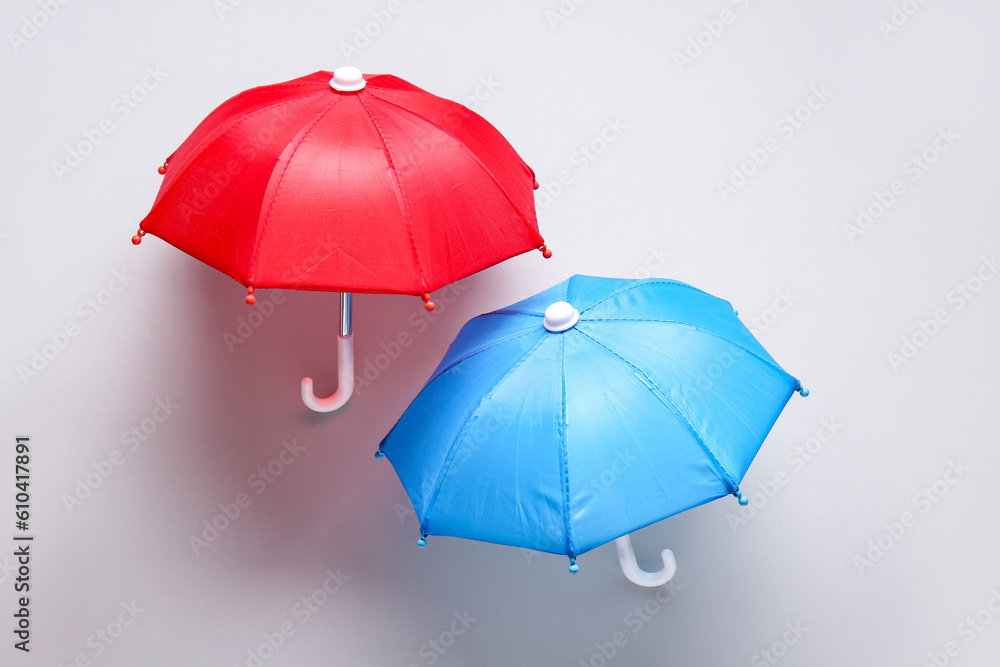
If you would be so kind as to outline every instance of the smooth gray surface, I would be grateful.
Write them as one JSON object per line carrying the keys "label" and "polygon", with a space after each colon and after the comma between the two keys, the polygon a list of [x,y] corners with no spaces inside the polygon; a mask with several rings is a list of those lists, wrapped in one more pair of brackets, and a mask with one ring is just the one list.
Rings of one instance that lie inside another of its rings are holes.
{"label": "smooth gray surface", "polygon": [[[33,441],[33,652],[14,652],[9,628],[14,601],[10,548],[0,549],[1,664],[142,666],[255,665],[250,656],[286,620],[294,631],[265,665],[765,665],[767,648],[781,665],[923,665],[994,666],[1000,643],[1000,583],[996,504],[1000,280],[984,280],[999,251],[997,172],[1000,5],[979,1],[895,2],[917,12],[885,36],[878,22],[891,20],[894,2],[569,2],[566,20],[550,24],[560,3],[244,1],[220,16],[217,2],[74,2],[61,6],[26,43],[2,45],[4,215],[0,221],[0,278],[8,288],[3,305],[0,454],[0,541],[13,534],[12,439],[26,433]],[[442,537],[417,550],[418,527],[392,467],[371,455],[467,318],[526,297],[574,273],[642,277],[648,268],[729,299],[779,362],[813,391],[808,399],[793,397],[742,484],[753,496],[757,512],[742,525],[736,500],[724,499],[649,527],[634,537],[641,564],[653,567],[660,549],[671,546],[680,565],[672,593],[638,589],[621,576],[611,544],[581,557],[579,575],[569,576],[565,558]],[[340,413],[313,416],[299,401],[299,378],[312,374],[321,393],[332,390],[338,295],[290,292],[244,343],[226,345],[249,312],[240,285],[151,236],[136,249],[128,242],[161,182],[155,168],[217,104],[240,90],[350,63],[368,72],[391,72],[437,94],[468,103],[504,133],[539,176],[538,217],[554,258],[528,253],[436,294],[440,309],[428,319],[418,298],[360,295],[353,300],[359,374],[403,331],[414,340]],[[243,491],[253,500],[217,539],[196,555],[188,540]],[[79,166],[58,179],[52,165],[106,117],[114,128]],[[896,178],[906,190],[853,243],[845,230]],[[80,505],[68,510],[64,499],[117,449],[125,461]],[[24,380],[18,370],[72,322],[81,329],[40,373]],[[732,20],[691,63],[680,68],[674,56],[725,10]],[[717,188],[753,151],[778,149],[725,201]],[[278,457],[285,440],[305,448],[261,494],[255,471]],[[0,11],[4,33],[21,31],[40,4],[15,0]],[[158,400],[178,407],[134,450],[124,434],[153,417]],[[916,181],[909,161],[950,130],[952,143]],[[143,610],[110,646],[95,637],[132,601]],[[166,74],[126,116],[117,100],[142,82],[148,67]],[[322,587],[330,570],[347,578],[307,618],[299,601]],[[374,16],[398,10],[359,53],[342,52]],[[802,125],[790,133],[781,119],[809,100],[813,90],[822,91]],[[103,298],[116,270],[128,284],[97,312],[86,301]],[[907,363],[892,368],[905,338],[924,344]],[[947,320],[925,339],[917,332],[939,309]],[[890,549],[869,567],[861,561],[880,538]],[[887,533],[906,511],[914,519],[898,540]],[[965,283],[980,290],[969,300],[954,290]],[[950,463],[969,468],[944,483]],[[807,461],[794,452],[805,445],[819,450]],[[935,503],[919,498],[938,481]]]}

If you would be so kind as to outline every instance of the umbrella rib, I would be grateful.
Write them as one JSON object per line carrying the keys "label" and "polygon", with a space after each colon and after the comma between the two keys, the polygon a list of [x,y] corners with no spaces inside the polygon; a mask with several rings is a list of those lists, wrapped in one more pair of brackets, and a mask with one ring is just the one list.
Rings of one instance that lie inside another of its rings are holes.
{"label": "umbrella rib", "polygon": [[[263,240],[274,206],[284,184],[286,175],[298,150],[319,122],[334,108],[341,97],[336,95],[328,106],[321,112],[304,128],[298,134],[294,145],[289,153],[277,182],[275,189],[263,218],[256,240],[253,255],[249,264],[247,273],[249,282],[253,283],[258,259]],[[282,160],[279,156],[278,164]],[[271,176],[273,179],[274,171]]]}
{"label": "umbrella rib", "polygon": [[655,397],[659,400],[681,421],[703,449],[707,453],[720,476],[730,482],[730,492],[738,490],[738,483],[733,474],[729,472],[716,456],[703,437],[653,379],[641,369],[623,356],[603,343],[581,330],[576,329],[581,334],[609,352],[631,368],[634,372],[652,391]]}
{"label": "umbrella rib", "polygon": [[544,318],[544,314],[527,312],[516,310],[510,309],[500,309],[483,315],[506,315],[510,314],[519,315],[531,316],[533,317]]}
{"label": "umbrella rib", "polygon": [[561,444],[561,476],[563,495],[563,508],[567,555],[573,559],[576,555],[571,523],[568,463],[566,380],[565,367],[565,336],[560,336],[560,343],[561,406],[560,422],[557,426],[559,432]]}
{"label": "umbrella rib", "polygon": [[496,346],[503,344],[535,332],[535,329],[529,329],[520,333],[510,335],[506,337],[494,340],[490,343],[465,354],[451,363],[446,367],[435,373],[427,384],[429,384],[452,368],[470,358]]}
{"label": "umbrella rib", "polygon": [[484,162],[462,141],[446,128],[438,123],[398,103],[378,95],[372,90],[373,96],[410,114],[436,127],[460,146],[479,166],[487,174],[518,214],[527,228],[539,241],[543,240],[540,234],[532,226],[528,218]]}
{"label": "umbrella rib", "polygon": [[744,351],[748,354],[756,358],[766,365],[792,379],[796,379],[786,371],[775,363],[762,357],[757,353],[743,345],[719,333],[685,322],[677,320],[651,319],[637,318],[596,318],[583,320],[588,323],[593,322],[639,322],[671,324],[694,330],[717,338],[726,342]]}
{"label": "umbrella rib", "polygon": [[447,472],[464,438],[471,427],[473,418],[481,408],[531,355],[544,341],[546,337],[542,337],[527,350],[522,356],[490,389],[476,404],[468,414],[458,434],[453,441],[438,473],[420,519],[422,529],[426,529],[426,520],[436,499]]}
{"label": "umbrella rib", "polygon": [[417,246],[410,213],[403,187],[402,181],[399,177],[392,154],[384,135],[373,115],[365,102],[363,96],[358,96],[358,100],[372,124],[380,140],[384,154],[388,162],[389,173],[395,187],[395,191],[406,226],[421,286],[422,292],[427,292],[427,282],[421,262]]}

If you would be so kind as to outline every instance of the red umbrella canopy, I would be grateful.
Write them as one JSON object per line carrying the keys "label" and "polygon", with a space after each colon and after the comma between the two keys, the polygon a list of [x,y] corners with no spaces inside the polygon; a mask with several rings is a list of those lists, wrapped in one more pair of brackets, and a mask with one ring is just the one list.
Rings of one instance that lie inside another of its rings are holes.
{"label": "red umbrella canopy", "polygon": [[137,244],[145,233],[153,234],[248,286],[250,303],[254,287],[425,295],[440,287],[535,247],[550,255],[538,230],[533,201],[534,173],[495,128],[466,107],[431,94],[393,75],[363,75],[351,67],[332,72],[322,71],[287,82],[255,88],[236,95],[212,112],[159,169],[165,176],[153,206],[133,240]]}

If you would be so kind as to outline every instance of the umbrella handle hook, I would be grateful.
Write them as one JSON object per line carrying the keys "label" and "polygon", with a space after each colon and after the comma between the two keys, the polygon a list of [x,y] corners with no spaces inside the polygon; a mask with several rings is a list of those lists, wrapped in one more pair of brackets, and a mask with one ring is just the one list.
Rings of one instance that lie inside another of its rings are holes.
{"label": "umbrella handle hook", "polygon": [[665,568],[658,572],[648,572],[639,568],[635,555],[630,536],[627,534],[616,539],[615,544],[621,567],[623,573],[631,582],[641,586],[650,587],[662,586],[672,579],[676,571],[676,562],[671,550],[667,549],[663,550],[661,554]]}
{"label": "umbrella handle hook", "polygon": [[330,396],[326,398],[319,398],[315,396],[313,388],[313,380],[309,377],[303,378],[301,385],[302,399],[306,406],[315,412],[332,412],[343,406],[352,395],[354,387],[354,359],[353,336],[351,325],[351,293],[341,293],[341,317],[340,330],[337,342],[338,366],[338,386],[336,391]]}

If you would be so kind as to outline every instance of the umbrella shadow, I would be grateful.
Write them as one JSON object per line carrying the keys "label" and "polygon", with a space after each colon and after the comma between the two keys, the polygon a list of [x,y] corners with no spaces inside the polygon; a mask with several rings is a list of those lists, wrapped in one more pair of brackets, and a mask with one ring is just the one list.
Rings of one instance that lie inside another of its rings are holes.
{"label": "umbrella shadow", "polygon": [[[166,466],[184,488],[188,506],[184,519],[194,537],[204,539],[229,565],[266,571],[296,563],[319,571],[336,564],[349,564],[356,569],[396,538],[384,525],[398,525],[392,499],[404,495],[390,467],[373,459],[379,442],[428,378],[473,304],[461,302],[466,285],[435,292],[436,311],[427,313],[418,297],[386,295],[354,295],[354,314],[356,390],[348,405],[334,413],[316,414],[304,406],[300,394],[301,377],[314,377],[317,396],[326,396],[336,388],[336,336],[339,325],[339,294],[259,289],[254,307],[243,303],[244,290],[238,283],[201,264],[178,259],[172,266],[174,293],[184,295],[160,332],[163,352],[177,360],[168,369],[185,400],[182,435],[168,448]],[[227,521],[219,516],[242,501],[240,517]],[[213,539],[212,524],[227,526]]]}

